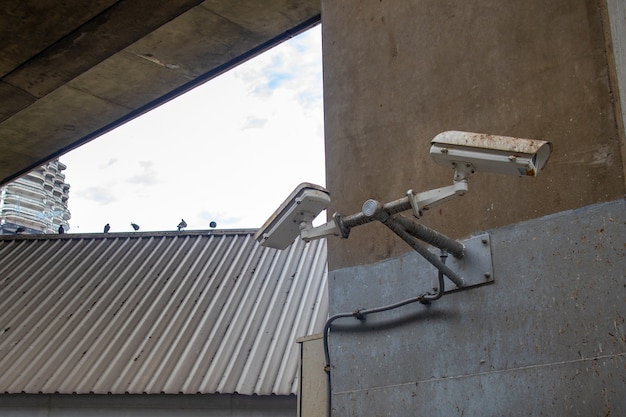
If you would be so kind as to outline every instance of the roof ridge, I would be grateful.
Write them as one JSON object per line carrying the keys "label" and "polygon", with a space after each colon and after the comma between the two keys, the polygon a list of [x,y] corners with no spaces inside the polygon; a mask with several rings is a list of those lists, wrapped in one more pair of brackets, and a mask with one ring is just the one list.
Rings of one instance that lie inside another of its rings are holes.
{"label": "roof ridge", "polygon": [[0,241],[5,240],[41,240],[62,239],[69,240],[74,239],[97,238],[104,238],[113,237],[117,238],[138,237],[152,237],[175,236],[193,236],[214,235],[218,236],[225,235],[242,235],[253,234],[259,229],[255,228],[244,228],[242,229],[207,229],[176,231],[148,231],[138,232],[130,231],[126,232],[92,233],[75,233],[55,234],[4,235],[0,235]]}

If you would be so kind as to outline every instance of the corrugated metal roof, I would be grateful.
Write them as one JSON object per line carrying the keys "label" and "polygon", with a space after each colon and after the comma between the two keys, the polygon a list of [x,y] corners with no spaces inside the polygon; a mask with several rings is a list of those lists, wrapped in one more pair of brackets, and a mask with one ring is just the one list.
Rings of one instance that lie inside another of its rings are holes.
{"label": "corrugated metal roof", "polygon": [[326,250],[325,239],[304,244],[300,239],[284,251],[261,247],[252,238],[253,231],[218,231],[0,237],[0,393],[187,393],[296,394],[298,354],[295,338],[322,331],[328,312]]}

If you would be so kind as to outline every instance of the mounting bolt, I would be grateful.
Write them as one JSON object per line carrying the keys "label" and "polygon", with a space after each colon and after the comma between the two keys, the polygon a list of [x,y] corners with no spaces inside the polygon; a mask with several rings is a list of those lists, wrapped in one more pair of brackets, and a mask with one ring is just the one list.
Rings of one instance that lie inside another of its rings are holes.
{"label": "mounting bolt", "polygon": [[486,272],[485,274],[484,272],[484,277],[489,280],[490,278],[491,280],[491,274],[490,272]]}
{"label": "mounting bolt", "polygon": [[482,244],[487,245],[488,243],[488,239],[485,237],[481,238],[481,240]]}

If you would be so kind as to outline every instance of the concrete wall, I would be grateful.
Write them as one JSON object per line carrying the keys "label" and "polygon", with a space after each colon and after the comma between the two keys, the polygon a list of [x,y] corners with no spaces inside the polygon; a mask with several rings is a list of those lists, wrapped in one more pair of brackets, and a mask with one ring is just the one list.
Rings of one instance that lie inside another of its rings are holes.
{"label": "concrete wall", "polygon": [[[494,283],[451,293],[427,306],[417,303],[389,312],[368,316],[365,321],[348,318],[337,321],[330,333],[334,416],[532,416],[626,416],[626,281],[624,274],[626,263],[626,204],[624,199],[560,213],[495,230],[490,232]],[[332,271],[332,314],[385,305],[414,296],[429,289],[435,270],[414,252],[374,265]]]}
{"label": "concrete wall", "polygon": [[[594,0],[520,0],[503,2],[498,0],[423,0],[339,1],[326,0],[322,1],[323,19],[324,86],[327,182],[334,204],[329,210],[349,214],[359,211],[363,202],[371,197],[384,202],[404,196],[408,189],[420,191],[451,184],[452,171],[434,164],[428,154],[430,139],[443,130],[461,130],[551,140],[555,149],[547,168],[537,179],[507,177],[484,173],[473,176],[468,194],[458,202],[449,203],[425,217],[423,222],[456,237],[544,215],[622,197],[625,190],[621,146],[608,64],[602,3]],[[354,229],[348,241],[330,240],[330,269],[379,261],[406,252],[408,247],[377,224]]]}
{"label": "concrete wall", "polygon": [[155,417],[161,416],[206,417],[296,417],[296,396],[271,396],[209,395],[63,395],[59,394],[49,395],[14,394],[9,395],[0,395],[0,416],[33,417],[113,416],[136,417],[144,416]]}
{"label": "concrete wall", "polygon": [[[626,115],[626,2],[619,0],[606,0],[606,8],[603,8],[605,25],[605,37],[607,40],[607,53],[609,72],[611,76],[612,91],[616,107],[617,123],[623,139],[625,135]],[[622,154],[622,161],[626,160],[626,141],[622,140],[621,146]]]}
{"label": "concrete wall", "polygon": [[[331,345],[334,416],[424,415],[435,416],[536,415],[626,415],[625,388],[626,249],[623,115],[619,92],[626,81],[614,44],[625,44],[623,2],[586,0],[521,1],[475,0],[414,0],[344,1],[322,0],[327,185],[334,202],[329,212],[356,213],[368,197],[385,202],[402,197],[408,189],[421,191],[451,184],[453,172],[435,165],[428,156],[429,142],[439,132],[453,129],[543,139],[553,142],[555,149],[547,168],[536,178],[517,178],[478,173],[470,181],[467,195],[425,215],[423,223],[454,237],[464,237],[491,229],[495,284],[443,297],[428,309],[418,304],[366,320],[355,333],[350,318],[331,331]],[[429,285],[435,270],[425,273],[423,263],[404,242],[378,223],[353,228],[349,239],[329,239],[329,290],[331,314],[378,306],[414,295]]]}

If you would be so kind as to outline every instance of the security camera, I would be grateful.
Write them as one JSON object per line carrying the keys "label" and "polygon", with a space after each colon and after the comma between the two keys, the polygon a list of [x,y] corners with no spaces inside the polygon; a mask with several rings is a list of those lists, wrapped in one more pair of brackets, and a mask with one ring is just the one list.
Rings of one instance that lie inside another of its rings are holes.
{"label": "security camera", "polygon": [[[335,213],[330,221],[322,225],[313,227],[312,222],[330,203],[329,192],[323,187],[308,183],[300,184],[254,236],[261,245],[279,249],[284,249],[292,243],[298,235],[305,241],[335,236],[348,237],[351,228],[394,215],[411,209],[415,218],[421,218],[425,212],[449,200],[463,196],[468,190],[468,179],[475,171],[484,171],[519,176],[535,176],[546,164],[552,151],[552,143],[545,141],[458,131],[448,131],[439,134],[432,140],[430,154],[436,163],[454,168],[454,180],[452,185],[417,193],[409,189],[405,197],[383,204],[371,206],[366,203],[361,212],[346,216]],[[424,240],[428,241],[434,234],[429,234]]]}
{"label": "security camera", "polygon": [[431,142],[430,154],[434,161],[439,164],[455,167],[455,180],[463,180],[476,171],[481,171],[520,176],[535,176],[546,165],[552,150],[552,144],[546,141],[458,131],[447,131],[437,135]]}
{"label": "security camera", "polygon": [[256,233],[254,237],[261,245],[282,250],[289,246],[303,230],[311,229],[313,220],[330,204],[330,199],[329,192],[323,187],[309,183],[303,183],[298,186]]}

